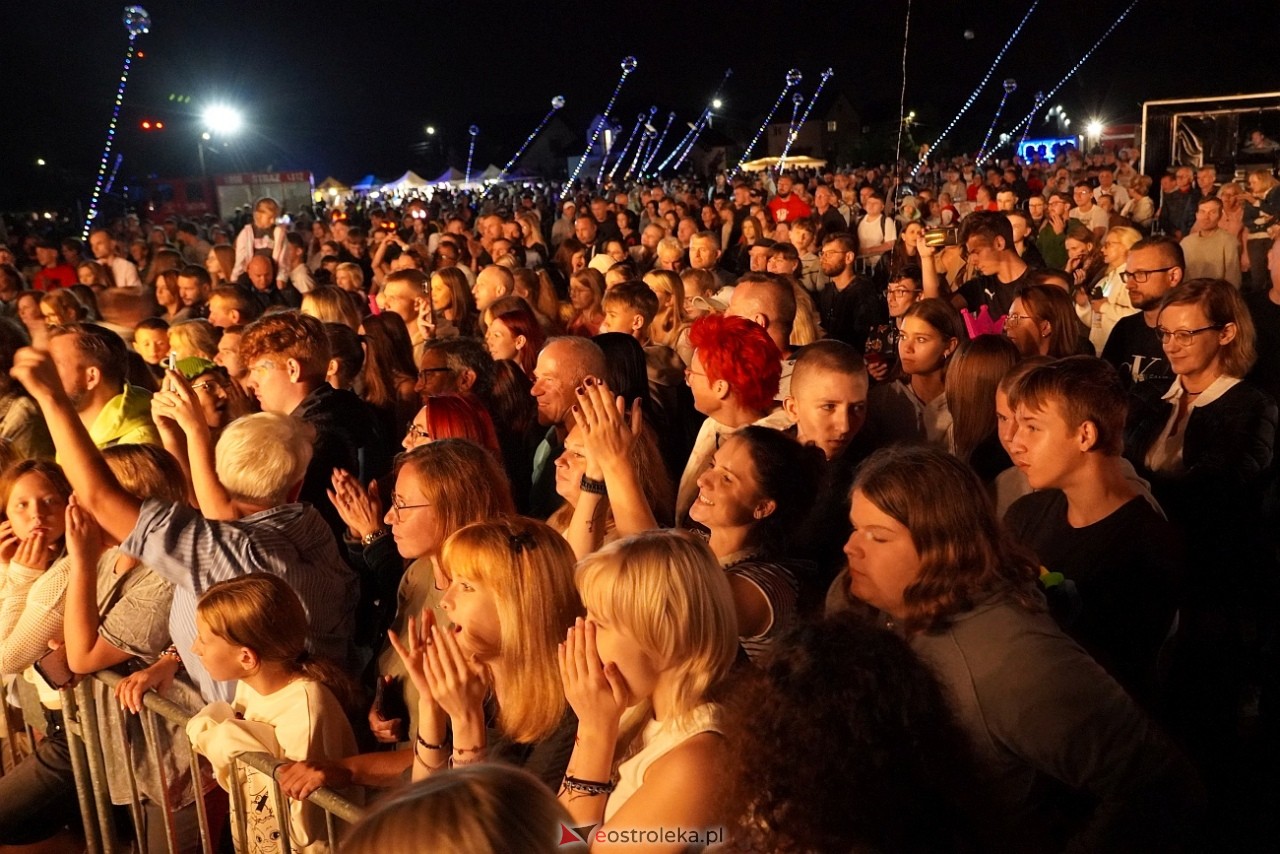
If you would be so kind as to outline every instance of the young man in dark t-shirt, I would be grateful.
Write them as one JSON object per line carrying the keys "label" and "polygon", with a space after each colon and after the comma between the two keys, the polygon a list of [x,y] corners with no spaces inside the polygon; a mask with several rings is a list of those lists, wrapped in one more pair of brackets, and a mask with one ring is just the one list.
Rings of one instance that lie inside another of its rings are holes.
{"label": "young man in dark t-shirt", "polygon": [[959,239],[967,257],[972,257],[980,274],[966,282],[959,290],[970,312],[976,312],[984,305],[988,306],[991,318],[1006,316],[1015,297],[1030,283],[1027,279],[1029,267],[1016,252],[1012,225],[1002,212],[978,211],[971,214],[963,222]]}
{"label": "young man in dark t-shirt", "polygon": [[1174,376],[1156,329],[1160,303],[1166,293],[1181,283],[1185,274],[1185,262],[1182,250],[1177,242],[1167,237],[1159,236],[1140,240],[1131,247],[1127,256],[1126,271],[1121,274],[1131,302],[1140,312],[1121,319],[1110,332],[1101,357],[1115,367],[1129,391],[1145,400],[1161,397],[1169,388]]}
{"label": "young man in dark t-shirt", "polygon": [[[1013,459],[1036,491],[1013,503],[1004,520],[1016,539],[1035,551],[1042,564],[1051,603],[1062,626],[1137,699],[1150,707],[1156,696],[1156,659],[1172,626],[1184,574],[1184,558],[1179,534],[1129,478],[1121,453],[1128,397],[1116,371],[1100,359],[1077,355],[1032,370],[1009,392],[1009,402],[1016,415],[1017,429],[1010,446]],[[1063,595],[1066,580],[1074,584],[1078,602]]]}

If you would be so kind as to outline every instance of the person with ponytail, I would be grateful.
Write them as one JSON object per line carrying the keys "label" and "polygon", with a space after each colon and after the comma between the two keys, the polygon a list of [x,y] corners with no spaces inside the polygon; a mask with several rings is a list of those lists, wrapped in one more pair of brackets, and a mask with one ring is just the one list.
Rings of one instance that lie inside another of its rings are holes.
{"label": "person with ponytail", "polygon": [[[254,805],[251,816],[233,817],[236,854],[267,849],[253,842],[276,839],[282,834],[281,817],[275,815],[270,778],[257,770],[232,760],[246,752],[263,752],[288,760],[334,760],[356,753],[355,738],[344,707],[351,699],[350,683],[337,665],[306,650],[308,620],[300,599],[284,579],[265,573],[252,573],[210,586],[196,605],[197,636],[192,648],[214,680],[238,680],[233,703],[215,702],[191,718],[186,731],[199,752],[209,759],[220,787],[230,791],[237,786],[244,796],[231,801]],[[290,806],[288,834],[294,851],[321,854],[329,851],[323,810],[309,803],[294,800]]]}

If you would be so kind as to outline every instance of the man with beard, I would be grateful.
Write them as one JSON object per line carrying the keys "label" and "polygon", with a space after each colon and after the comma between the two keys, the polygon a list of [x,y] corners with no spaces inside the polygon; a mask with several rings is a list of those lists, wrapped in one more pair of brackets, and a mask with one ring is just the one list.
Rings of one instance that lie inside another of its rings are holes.
{"label": "man with beard", "polygon": [[851,344],[859,353],[864,349],[869,330],[874,324],[888,320],[885,305],[871,280],[855,273],[856,249],[856,238],[846,233],[840,233],[826,239],[819,257],[822,273],[830,279],[817,296],[822,326],[829,337]]}
{"label": "man with beard", "polygon": [[1165,294],[1181,283],[1185,275],[1184,253],[1176,241],[1166,236],[1155,236],[1138,241],[1129,249],[1125,272],[1121,273],[1131,304],[1141,312],[1123,318],[1117,322],[1106,342],[1102,357],[1116,368],[1130,390],[1144,399],[1164,394],[1169,388],[1174,376],[1156,329],[1160,303]]}
{"label": "man with beard", "polygon": [[162,444],[150,414],[151,394],[144,389],[126,383],[124,374],[128,353],[123,340],[113,332],[96,324],[80,323],[54,327],[49,332],[48,349],[65,393],[96,446],[102,448],[120,444]]}

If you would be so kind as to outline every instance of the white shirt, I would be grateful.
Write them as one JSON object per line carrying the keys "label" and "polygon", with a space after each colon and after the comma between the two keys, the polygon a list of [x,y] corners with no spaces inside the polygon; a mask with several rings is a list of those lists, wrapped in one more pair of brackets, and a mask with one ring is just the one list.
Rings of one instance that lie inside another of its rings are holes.
{"label": "white shirt", "polygon": [[1069,210],[1069,218],[1074,218],[1090,228],[1107,230],[1111,218],[1101,206],[1094,204],[1087,213],[1077,206]]}
{"label": "white shirt", "polygon": [[883,253],[868,253],[869,248],[888,242],[896,241],[898,235],[897,226],[893,219],[882,214],[874,219],[870,217],[864,217],[857,227],[857,235],[859,244],[858,257],[864,259],[867,263],[872,264],[879,260]]}
{"label": "white shirt", "polygon": [[1173,429],[1177,423],[1181,399],[1186,394],[1179,376],[1161,399],[1172,403],[1173,409],[1166,424],[1146,454],[1145,463],[1150,471],[1177,472],[1183,469],[1183,449],[1187,425],[1195,408],[1210,405],[1241,381],[1238,377],[1219,376],[1190,405],[1186,415],[1175,434]]}
{"label": "white shirt", "polygon": [[142,284],[137,268],[132,261],[116,256],[101,262],[110,266],[117,287],[129,287],[140,288]]}
{"label": "white shirt", "polygon": [[1125,204],[1127,204],[1130,198],[1126,189],[1117,183],[1113,183],[1110,188],[1104,189],[1101,187],[1094,188],[1093,193],[1095,202],[1104,195],[1112,195],[1115,210],[1121,210]]}

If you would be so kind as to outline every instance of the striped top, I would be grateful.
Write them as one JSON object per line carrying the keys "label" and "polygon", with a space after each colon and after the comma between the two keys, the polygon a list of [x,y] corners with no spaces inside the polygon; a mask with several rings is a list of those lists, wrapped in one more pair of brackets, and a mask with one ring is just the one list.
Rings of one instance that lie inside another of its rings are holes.
{"label": "striped top", "polygon": [[254,572],[265,572],[284,578],[297,593],[307,613],[310,627],[307,648],[344,666],[350,665],[355,606],[359,598],[357,576],[340,555],[331,530],[313,506],[297,503],[285,504],[232,521],[208,520],[191,507],[150,499],[143,503],[136,526],[120,548],[126,554],[140,560],[175,587],[169,622],[171,638],[182,656],[185,667],[207,702],[230,701],[235,692],[235,682],[215,682],[190,650],[196,636],[195,607],[200,594],[215,583]]}
{"label": "striped top", "polygon": [[798,605],[799,583],[792,571],[785,565],[755,554],[724,565],[726,574],[744,579],[760,590],[770,607],[771,621],[764,631],[753,637],[740,636],[739,642],[753,664],[758,664],[772,647],[775,639],[789,628],[795,619]]}

